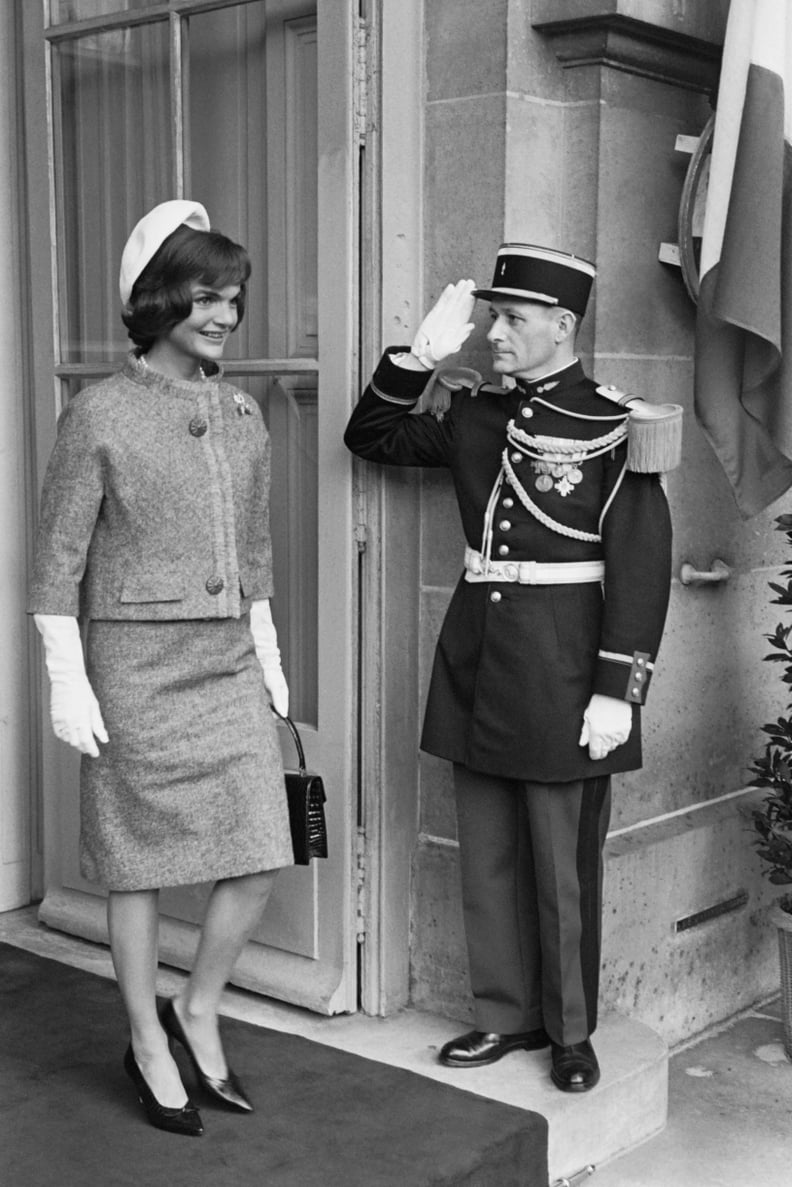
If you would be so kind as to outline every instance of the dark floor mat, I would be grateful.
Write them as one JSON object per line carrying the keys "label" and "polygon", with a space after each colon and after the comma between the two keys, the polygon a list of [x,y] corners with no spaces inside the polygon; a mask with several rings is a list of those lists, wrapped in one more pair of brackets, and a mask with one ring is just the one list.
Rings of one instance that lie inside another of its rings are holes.
{"label": "dark floor mat", "polygon": [[[222,1020],[228,1058],[257,1108],[253,1115],[233,1114],[195,1092],[206,1130],[200,1139],[173,1136],[150,1127],[121,1064],[128,1031],[117,987],[112,981],[0,943],[0,1183],[19,1187],[237,1187],[547,1187],[547,1122],[541,1115],[488,1100],[417,1075],[301,1038],[230,1019]],[[192,1093],[193,1079],[185,1067],[185,1082]]]}

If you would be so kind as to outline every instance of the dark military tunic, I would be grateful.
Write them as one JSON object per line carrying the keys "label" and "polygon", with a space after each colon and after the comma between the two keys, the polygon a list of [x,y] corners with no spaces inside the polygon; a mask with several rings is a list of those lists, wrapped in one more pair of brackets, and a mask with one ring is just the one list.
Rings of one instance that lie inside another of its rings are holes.
{"label": "dark military tunic", "polygon": [[[605,583],[523,584],[511,581],[458,582],[440,634],[428,696],[421,746],[425,751],[480,772],[521,780],[564,782],[634,769],[641,765],[639,706],[645,699],[665,619],[669,595],[671,530],[667,502],[658,476],[627,471],[624,435],[608,448],[609,433],[618,438],[627,414],[602,396],[577,362],[539,381],[518,381],[513,390],[486,385],[457,392],[445,414],[412,412],[427,382],[426,374],[398,367],[389,356],[385,355],[347,425],[345,443],[358,456],[378,463],[449,468],[453,479],[467,546],[499,563],[604,561]],[[596,762],[578,742],[584,711],[593,692],[624,699],[633,703],[633,727],[629,741]],[[541,460],[548,440],[568,449],[570,440],[583,442],[583,452],[595,455],[575,464],[554,466]]]}

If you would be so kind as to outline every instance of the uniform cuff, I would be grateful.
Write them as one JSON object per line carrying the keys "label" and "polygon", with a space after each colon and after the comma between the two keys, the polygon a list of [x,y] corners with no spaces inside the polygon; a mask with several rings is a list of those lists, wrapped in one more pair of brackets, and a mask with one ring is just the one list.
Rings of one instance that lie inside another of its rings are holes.
{"label": "uniform cuff", "polygon": [[391,359],[391,354],[409,353],[410,346],[395,346],[387,348],[371,380],[371,387],[378,396],[389,402],[411,405],[417,403],[433,373],[427,371],[417,371],[397,366]]}
{"label": "uniform cuff", "polygon": [[645,702],[654,667],[649,654],[637,651],[630,654],[601,651],[598,655],[594,687],[596,693],[622,699],[630,703],[641,704]]}

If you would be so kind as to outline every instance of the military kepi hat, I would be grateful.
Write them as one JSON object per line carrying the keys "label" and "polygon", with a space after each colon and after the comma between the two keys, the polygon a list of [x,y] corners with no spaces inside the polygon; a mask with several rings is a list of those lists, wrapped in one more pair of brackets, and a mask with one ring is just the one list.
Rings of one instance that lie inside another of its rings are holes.
{"label": "military kepi hat", "polygon": [[474,290],[474,296],[490,300],[510,297],[526,301],[534,301],[571,310],[580,317],[584,315],[596,271],[594,264],[578,256],[548,248],[520,243],[504,243],[499,249],[491,288]]}
{"label": "military kepi hat", "polygon": [[207,231],[211,229],[207,211],[200,203],[187,200],[169,200],[158,205],[141,218],[132,231],[123,250],[120,269],[119,288],[122,303],[126,305],[130,298],[135,282],[166,239],[180,226],[184,224],[196,230]]}

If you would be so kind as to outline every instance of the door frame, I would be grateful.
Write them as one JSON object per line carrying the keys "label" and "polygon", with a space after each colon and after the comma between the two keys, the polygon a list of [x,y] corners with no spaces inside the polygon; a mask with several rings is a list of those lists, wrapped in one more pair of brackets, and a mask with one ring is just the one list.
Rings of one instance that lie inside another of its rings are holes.
{"label": "door frame", "polygon": [[[320,604],[322,574],[342,575],[333,583],[336,613],[344,616],[344,631],[320,630],[318,661],[322,682],[333,691],[320,698],[323,756],[336,773],[327,807],[334,861],[313,864],[302,876],[311,880],[319,961],[309,969],[304,958],[279,949],[269,962],[249,945],[235,968],[232,982],[328,1014],[353,1011],[358,1008],[356,903],[357,878],[354,777],[355,651],[356,608],[354,596],[357,549],[353,534],[352,459],[341,442],[343,412],[350,392],[358,387],[359,166],[355,116],[358,34],[358,0],[321,0],[317,6],[319,94],[332,91],[333,101],[319,103],[319,337],[333,348],[322,351],[319,378],[320,435],[331,444],[320,454],[319,479],[322,500],[328,500],[349,529],[346,539],[319,539]],[[45,860],[45,897],[38,916],[51,927],[106,943],[105,897],[63,885],[63,851],[75,845],[78,825],[73,811],[66,809],[62,788],[76,786],[79,756],[59,745],[45,722],[41,741]],[[31,241],[31,270],[38,280],[31,290],[30,323],[37,340],[27,385],[35,394],[35,430],[32,444],[40,483],[55,439],[59,392],[54,373],[56,323],[53,280],[57,276],[56,239]],[[23,21],[23,51],[26,119],[45,131],[48,152],[27,153],[30,225],[55,228],[56,216],[51,180],[53,173],[53,129],[48,116],[48,58],[35,20]],[[161,925],[160,960],[178,966],[191,965],[196,936],[192,925],[163,917]],[[313,730],[303,729],[303,739],[310,764]],[[39,672],[43,707],[48,703],[43,665]],[[322,945],[322,937],[333,937],[333,944]],[[266,990],[261,985],[266,964]]]}
{"label": "door frame", "polygon": [[[361,542],[359,592],[359,863],[362,868],[360,1005],[367,1014],[388,1015],[409,1003],[412,866],[419,830],[419,695],[420,481],[414,471],[384,470],[365,463],[355,463],[357,530]],[[368,43],[368,111],[360,180],[363,254],[361,273],[361,386],[365,383],[384,346],[410,341],[423,313],[423,230],[424,0],[400,0],[398,7],[385,0],[370,0],[364,12]]]}

